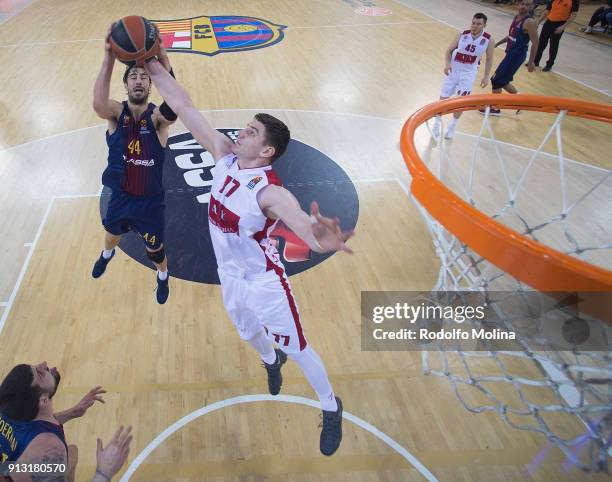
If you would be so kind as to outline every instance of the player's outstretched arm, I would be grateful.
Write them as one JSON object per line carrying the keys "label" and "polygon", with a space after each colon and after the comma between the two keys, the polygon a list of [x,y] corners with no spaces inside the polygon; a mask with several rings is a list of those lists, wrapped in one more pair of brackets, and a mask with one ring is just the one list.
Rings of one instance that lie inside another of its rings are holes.
{"label": "player's outstretched arm", "polygon": [[311,250],[320,253],[335,251],[344,251],[351,254],[354,252],[345,244],[347,240],[354,235],[354,231],[341,231],[339,218],[332,219],[322,216],[316,202],[312,203],[310,216],[302,210],[296,198],[285,188],[274,185],[269,185],[262,189],[257,196],[259,206],[268,217],[282,220],[294,233],[307,243]]}
{"label": "player's outstretched arm", "polygon": [[212,127],[209,123],[194,106],[191,99],[186,91],[168,72],[156,58],[144,64],[149,76],[163,98],[177,115],[199,144],[211,153],[215,161],[232,152],[233,143],[230,139]]}
{"label": "player's outstretched arm", "polygon": [[82,417],[93,404],[97,401],[101,403],[105,403],[102,395],[107,392],[100,386],[96,386],[87,393],[76,405],[69,409],[62,412],[55,413],[54,416],[57,420],[62,425],[68,421],[77,418]]}
{"label": "player's outstretched arm", "polygon": [[115,57],[111,49],[110,40],[110,35],[112,25],[109,29],[105,38],[104,57],[101,68],[94,85],[93,100],[93,107],[98,116],[111,121],[116,121],[121,114],[122,106],[120,103],[109,98],[110,83],[114,65]]}
{"label": "player's outstretched arm", "polygon": [[527,19],[524,24],[524,28],[526,29],[532,43],[530,53],[528,64],[528,68],[529,72],[533,72],[535,69],[535,57],[538,49],[539,41],[537,29],[537,25],[533,19]]}
{"label": "player's outstretched arm", "polygon": [[[160,106],[156,107],[153,113],[153,118],[156,123],[156,127],[159,135],[160,128],[164,130],[164,137],[167,138],[167,130],[170,125],[176,121],[177,117],[176,113],[172,111],[172,110],[165,101]],[[174,77],[168,54],[163,46],[162,39],[163,38],[159,37],[160,47],[157,58],[164,68]]]}
{"label": "player's outstretched arm", "polygon": [[501,45],[507,42],[508,38],[508,36],[506,36],[494,44],[494,48],[496,48]]}

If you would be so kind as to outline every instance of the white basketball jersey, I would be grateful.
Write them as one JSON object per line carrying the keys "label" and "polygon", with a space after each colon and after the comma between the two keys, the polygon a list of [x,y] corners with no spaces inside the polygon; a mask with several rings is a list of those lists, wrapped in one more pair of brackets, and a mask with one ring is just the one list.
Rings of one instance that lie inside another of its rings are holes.
{"label": "white basketball jersey", "polygon": [[246,169],[239,169],[235,154],[230,154],[218,160],[213,170],[213,180],[208,213],[210,234],[219,269],[223,271],[255,274],[273,270],[284,269],[275,246],[268,236],[273,230],[277,221],[268,218],[264,215],[257,202],[257,193],[269,184],[282,185],[271,166]]}
{"label": "white basketball jersey", "polygon": [[452,52],[452,69],[465,70],[472,70],[477,71],[482,56],[486,51],[490,41],[491,37],[488,33],[483,31],[480,36],[475,39],[473,38],[470,30],[465,30],[460,36],[457,49]]}

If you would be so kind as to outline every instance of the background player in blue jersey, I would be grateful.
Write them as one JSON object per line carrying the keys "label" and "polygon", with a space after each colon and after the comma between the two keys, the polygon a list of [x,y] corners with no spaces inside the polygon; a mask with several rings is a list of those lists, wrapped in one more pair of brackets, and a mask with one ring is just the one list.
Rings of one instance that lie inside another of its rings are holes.
{"label": "background player in blue jersey", "polygon": [[[101,276],[115,253],[115,248],[124,234],[131,230],[142,236],[149,259],[157,266],[157,301],[161,304],[165,303],[169,293],[167,264],[164,243],[165,220],[164,216],[165,206],[162,179],[165,150],[170,125],[176,120],[176,116],[165,102],[158,107],[148,101],[151,84],[148,74],[142,67],[128,67],[123,78],[128,100],[121,103],[109,98],[109,89],[115,58],[110,46],[108,32],[103,63],[95,83],[93,107],[97,114],[108,121],[107,142],[109,149],[108,164],[102,176],[102,183],[113,191],[102,223],[106,231],[104,248],[92,271],[94,279]],[[160,63],[171,72],[168,56],[164,51],[160,56]]]}
{"label": "background player in blue jersey", "polygon": [[[57,390],[61,377],[56,368],[50,368],[45,361],[37,365],[21,364],[14,367],[6,376],[0,386],[0,460],[6,470],[1,475],[8,475],[16,482],[23,480],[44,480],[55,481],[74,480],[74,473],[78,457],[77,446],[67,445],[62,424],[70,420],[83,416],[96,401],[104,403],[102,395],[105,391],[99,386],[89,391],[78,404],[64,412],[54,413],[53,398]],[[102,475],[114,475],[125,461],[131,438],[128,429],[127,434],[120,429],[105,450],[98,441],[98,468]],[[64,464],[66,469],[65,473],[41,474],[35,478],[31,471],[24,473],[6,472],[8,468],[6,462],[16,462],[20,464]],[[103,477],[93,480],[105,480]]]}
{"label": "background player in blue jersey", "polygon": [[[531,15],[534,5],[534,0],[521,0],[518,6],[518,13],[514,18],[509,30],[509,34],[494,45],[496,47],[506,42],[506,55],[500,63],[491,79],[492,89],[492,94],[502,93],[502,89],[511,94],[517,94],[518,92],[514,85],[511,83],[515,74],[526,59],[530,40],[533,44],[531,50],[528,65],[529,72],[533,72],[535,68],[534,60],[538,47],[537,24]],[[500,109],[491,106],[490,115],[501,115]],[[484,114],[484,108],[479,111]]]}

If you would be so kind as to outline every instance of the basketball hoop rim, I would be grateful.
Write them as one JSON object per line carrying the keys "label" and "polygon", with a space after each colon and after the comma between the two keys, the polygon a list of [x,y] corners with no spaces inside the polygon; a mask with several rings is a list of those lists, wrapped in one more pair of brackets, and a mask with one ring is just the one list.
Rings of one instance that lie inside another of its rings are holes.
{"label": "basketball hoop rim", "polygon": [[411,192],[427,211],[451,233],[481,256],[519,280],[540,291],[562,291],[567,292],[612,291],[612,271],[599,267],[553,249],[499,223],[478,210],[457,196],[430,172],[418,153],[414,141],[415,130],[433,116],[478,109],[490,105],[501,109],[524,110],[552,113],[567,111],[567,115],[612,123],[612,106],[604,105],[572,99],[531,95],[482,94],[454,98],[434,102],[421,108],[411,115],[402,128],[400,142],[401,152],[412,177]]}

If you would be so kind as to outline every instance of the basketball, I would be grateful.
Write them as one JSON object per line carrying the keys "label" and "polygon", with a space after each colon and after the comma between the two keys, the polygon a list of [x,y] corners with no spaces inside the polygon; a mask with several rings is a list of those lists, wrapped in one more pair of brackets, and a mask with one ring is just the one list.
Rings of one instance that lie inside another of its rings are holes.
{"label": "basketball", "polygon": [[159,51],[159,44],[158,31],[155,25],[144,17],[138,16],[126,16],[115,23],[111,31],[110,40],[112,51],[121,62],[127,65],[142,65],[144,61],[156,55]]}

